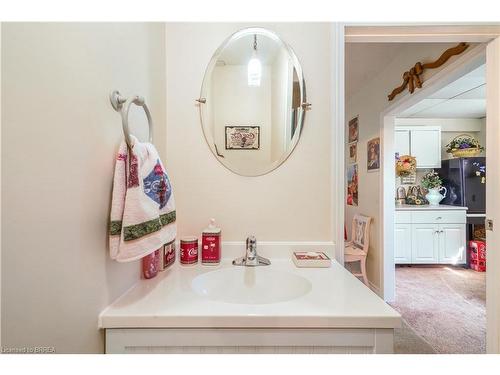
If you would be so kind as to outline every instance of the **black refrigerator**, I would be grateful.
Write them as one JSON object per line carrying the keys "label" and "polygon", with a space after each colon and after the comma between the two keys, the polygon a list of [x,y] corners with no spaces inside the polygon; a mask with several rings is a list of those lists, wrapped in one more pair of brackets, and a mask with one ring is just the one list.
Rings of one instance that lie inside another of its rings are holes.
{"label": "black refrigerator", "polygon": [[[477,228],[483,229],[480,233],[484,233],[484,228],[486,213],[486,157],[472,157],[470,158],[460,158],[442,161],[442,168],[436,170],[443,180],[443,185],[447,190],[446,196],[441,202],[441,204],[464,206],[468,207],[466,220],[467,224],[466,237],[467,245],[471,239],[480,239],[485,241],[485,238],[479,238],[473,234]],[[466,251],[466,268],[470,267],[470,251]]]}
{"label": "black refrigerator", "polygon": [[468,207],[467,214],[485,214],[486,204],[486,157],[472,157],[470,158],[459,158],[442,161],[442,167],[436,170],[443,180],[443,185],[447,190],[447,196],[440,202],[442,204]]}

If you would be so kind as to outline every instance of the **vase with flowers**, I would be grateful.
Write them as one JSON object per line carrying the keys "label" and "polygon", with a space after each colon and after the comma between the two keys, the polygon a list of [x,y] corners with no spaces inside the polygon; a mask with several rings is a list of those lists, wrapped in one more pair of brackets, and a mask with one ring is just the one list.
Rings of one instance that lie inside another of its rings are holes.
{"label": "vase with flowers", "polygon": [[[447,193],[447,189],[442,185],[442,180],[439,176],[438,173],[433,170],[429,172],[422,177],[421,184],[424,188],[428,190],[428,192],[425,196],[428,201],[430,205],[437,206],[441,201],[441,200],[445,198]],[[444,195],[440,192],[444,190]]]}

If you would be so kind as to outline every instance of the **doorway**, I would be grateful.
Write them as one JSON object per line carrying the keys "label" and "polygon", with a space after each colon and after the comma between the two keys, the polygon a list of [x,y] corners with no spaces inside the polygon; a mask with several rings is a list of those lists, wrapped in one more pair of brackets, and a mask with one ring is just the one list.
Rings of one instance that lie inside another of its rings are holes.
{"label": "doorway", "polygon": [[[387,185],[394,187],[395,176],[394,165],[394,129],[396,118],[399,113],[417,103],[434,91],[445,86],[463,74],[466,69],[464,61],[473,58],[480,58],[481,53],[486,56],[488,82],[492,83],[488,88],[488,105],[489,113],[487,121],[488,135],[488,143],[498,142],[499,133],[495,127],[499,117],[499,111],[495,104],[498,100],[500,82],[498,72],[500,43],[497,34],[481,34],[479,28],[473,32],[473,28],[464,27],[463,34],[450,35],[446,27],[415,27],[401,33],[390,27],[346,27],[346,43],[366,42],[373,43],[406,41],[416,43],[424,41],[447,42],[469,41],[474,42],[488,42],[487,47],[474,48],[467,52],[467,58],[458,59],[452,62],[444,69],[426,81],[423,88],[412,95],[401,93],[401,98],[380,114],[380,135],[382,147],[382,161],[379,191],[374,194],[380,201],[378,212],[372,212],[379,221],[380,226],[377,231],[380,251],[382,256],[378,264],[380,275],[377,281],[377,269],[372,269],[369,276],[372,288],[387,301],[394,301],[395,293],[394,250],[394,213],[395,205],[393,188],[386,189]],[[498,324],[499,318],[498,307],[498,291],[490,287],[487,292],[488,297],[487,316],[488,353],[498,352],[499,346]],[[488,199],[487,212],[488,219],[494,219],[499,211],[498,202]],[[488,180],[489,184],[487,192],[488,197],[494,191],[498,191],[499,179],[494,172]],[[498,269],[499,261],[494,253],[488,260],[488,269]],[[498,160],[498,147],[492,147],[487,152],[489,160]],[[498,236],[495,232],[487,231],[487,240],[489,244],[498,243]],[[488,272],[488,285],[499,282],[493,272]],[[351,114],[346,113],[346,122]],[[360,117],[359,121],[367,120]]]}
{"label": "doorway", "polygon": [[[454,81],[434,92],[414,105],[395,115],[394,147],[397,163],[394,191],[396,191],[394,260],[395,266],[395,300],[391,305],[400,312],[406,322],[436,353],[449,354],[457,353],[478,354],[486,352],[486,318],[485,257],[486,251],[485,232],[486,160],[484,147],[486,139],[486,75],[484,58],[465,61],[466,72]],[[410,172],[400,167],[409,159],[417,168]],[[432,196],[428,194],[431,188],[437,189]]]}

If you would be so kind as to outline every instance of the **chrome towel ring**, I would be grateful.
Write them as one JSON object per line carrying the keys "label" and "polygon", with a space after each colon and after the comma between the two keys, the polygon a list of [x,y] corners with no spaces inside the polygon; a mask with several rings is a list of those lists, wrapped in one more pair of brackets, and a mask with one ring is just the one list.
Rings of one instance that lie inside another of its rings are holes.
{"label": "chrome towel ring", "polygon": [[146,115],[148,122],[149,132],[149,136],[148,141],[152,144],[153,136],[153,124],[151,114],[147,106],[143,97],[139,96],[135,96],[128,98],[124,97],[116,90],[111,92],[110,96],[110,100],[111,104],[116,111],[121,113],[123,130],[125,141],[129,148],[132,149],[133,145],[130,136],[128,121],[128,116],[130,108],[132,104],[142,107]]}

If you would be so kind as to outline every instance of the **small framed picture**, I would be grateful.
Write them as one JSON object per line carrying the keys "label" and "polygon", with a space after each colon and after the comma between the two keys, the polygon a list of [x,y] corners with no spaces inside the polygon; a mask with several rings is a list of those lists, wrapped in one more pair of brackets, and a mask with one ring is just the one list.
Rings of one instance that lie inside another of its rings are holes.
{"label": "small framed picture", "polygon": [[347,178],[346,182],[347,188],[347,192],[346,201],[347,205],[358,206],[358,164],[354,164],[349,166],[347,172]]}
{"label": "small framed picture", "polygon": [[359,137],[358,117],[354,117],[356,118],[351,119],[348,124],[348,143],[357,142]]}
{"label": "small framed picture", "polygon": [[357,162],[357,142],[353,142],[349,144],[348,143],[349,155],[348,159],[350,165]]}
{"label": "small framed picture", "polygon": [[378,137],[373,139],[372,139],[367,142],[367,170],[370,171],[376,171],[380,169],[380,138]]}
{"label": "small framed picture", "polygon": [[260,126],[225,126],[225,150],[260,150]]}

